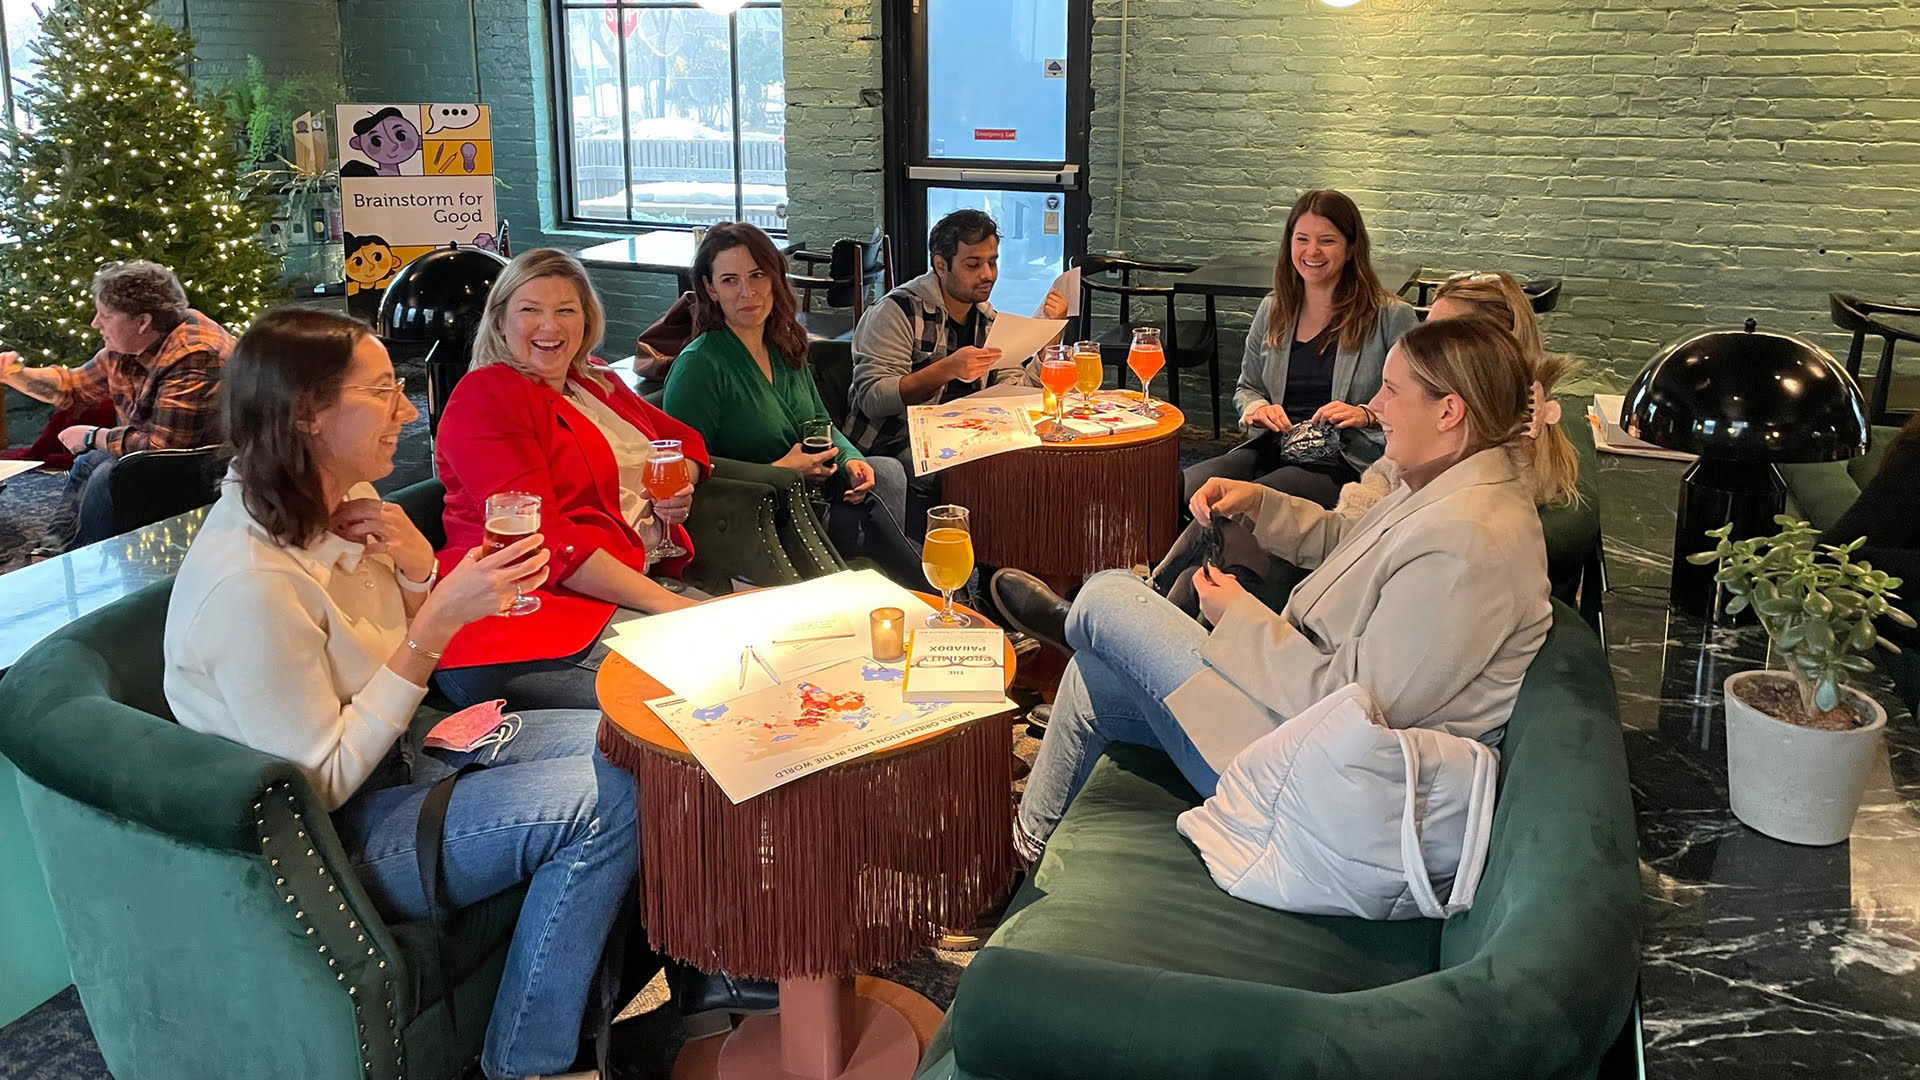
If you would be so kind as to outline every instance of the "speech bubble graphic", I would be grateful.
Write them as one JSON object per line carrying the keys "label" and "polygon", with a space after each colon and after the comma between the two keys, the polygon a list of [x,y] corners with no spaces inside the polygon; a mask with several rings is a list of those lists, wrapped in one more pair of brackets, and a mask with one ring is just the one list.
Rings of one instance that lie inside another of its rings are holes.
{"label": "speech bubble graphic", "polygon": [[473,104],[437,103],[428,106],[428,123],[427,134],[448,130],[464,129],[477,123],[481,115],[480,107]]}

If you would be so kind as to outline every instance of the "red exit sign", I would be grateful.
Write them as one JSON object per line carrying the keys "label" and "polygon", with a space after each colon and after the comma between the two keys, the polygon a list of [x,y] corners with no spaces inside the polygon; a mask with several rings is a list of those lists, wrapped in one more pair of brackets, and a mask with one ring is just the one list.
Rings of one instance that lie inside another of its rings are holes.
{"label": "red exit sign", "polygon": [[979,141],[1014,141],[1016,137],[1016,129],[992,129],[982,128],[974,130],[974,140]]}

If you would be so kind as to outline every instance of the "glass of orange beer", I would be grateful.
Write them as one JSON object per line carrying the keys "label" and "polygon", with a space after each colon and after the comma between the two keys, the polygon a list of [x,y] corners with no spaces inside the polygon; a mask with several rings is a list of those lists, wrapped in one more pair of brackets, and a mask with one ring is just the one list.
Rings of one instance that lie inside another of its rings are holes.
{"label": "glass of orange beer", "polygon": [[[498,492],[486,498],[483,540],[483,553],[490,555],[539,531],[541,516],[541,499],[538,495],[516,492]],[[541,598],[536,595],[519,595],[512,604],[498,614],[505,616],[520,616],[541,608]]]}
{"label": "glass of orange beer", "polygon": [[1054,415],[1051,430],[1041,435],[1042,442],[1053,443],[1072,441],[1078,436],[1064,427],[1064,395],[1076,385],[1078,374],[1071,349],[1064,345],[1047,345],[1040,352],[1039,379],[1052,394],[1054,399]]}
{"label": "glass of orange beer", "polygon": [[969,627],[973,622],[967,615],[953,611],[952,592],[964,587],[973,570],[974,556],[967,509],[956,505],[941,505],[928,510],[927,529],[923,546],[923,569],[930,584],[942,593],[942,609],[927,617],[926,626],[941,628]]}
{"label": "glass of orange beer", "polygon": [[1136,327],[1128,357],[1128,367],[1142,382],[1142,399],[1139,412],[1144,416],[1157,417],[1158,413],[1150,396],[1151,379],[1163,369],[1165,360],[1159,329],[1154,327]]}
{"label": "glass of orange beer", "polygon": [[[652,440],[652,454],[642,471],[642,483],[650,497],[655,501],[671,498],[688,485],[689,477],[681,440]],[[664,543],[650,555],[661,561],[690,553],[674,541],[671,526],[666,526]]]}

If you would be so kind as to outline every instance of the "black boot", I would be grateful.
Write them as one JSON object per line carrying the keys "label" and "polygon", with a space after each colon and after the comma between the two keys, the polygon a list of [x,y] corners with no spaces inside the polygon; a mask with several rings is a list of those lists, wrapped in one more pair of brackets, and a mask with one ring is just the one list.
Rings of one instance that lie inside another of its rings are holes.
{"label": "black boot", "polygon": [[689,965],[676,962],[667,966],[666,977],[673,1003],[683,1019],[689,1040],[727,1032],[731,1027],[731,1016],[735,1014],[756,1014],[776,1012],[779,1007],[777,985],[770,981],[738,978],[725,973],[705,973]]}
{"label": "black boot", "polygon": [[1043,704],[1035,706],[1028,712],[1025,719],[1027,732],[1031,737],[1038,739],[1044,739],[1051,715],[1051,704]]}
{"label": "black boot", "polygon": [[1066,643],[1065,624],[1071,604],[1055,593],[1036,577],[1023,571],[1009,568],[1000,570],[993,575],[989,587],[996,607],[1014,628],[1070,657],[1074,650]]}

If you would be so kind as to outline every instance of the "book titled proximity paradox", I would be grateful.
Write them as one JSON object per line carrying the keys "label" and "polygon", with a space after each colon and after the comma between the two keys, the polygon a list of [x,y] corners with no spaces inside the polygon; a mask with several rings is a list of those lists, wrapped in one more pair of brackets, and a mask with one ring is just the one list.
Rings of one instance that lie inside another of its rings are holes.
{"label": "book titled proximity paradox", "polygon": [[942,702],[997,703],[1005,699],[1004,633],[997,629],[955,629],[923,628],[913,633],[902,691],[903,700],[912,703]]}

